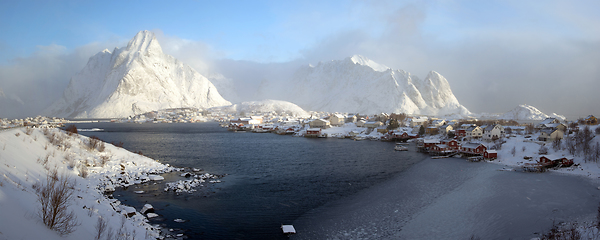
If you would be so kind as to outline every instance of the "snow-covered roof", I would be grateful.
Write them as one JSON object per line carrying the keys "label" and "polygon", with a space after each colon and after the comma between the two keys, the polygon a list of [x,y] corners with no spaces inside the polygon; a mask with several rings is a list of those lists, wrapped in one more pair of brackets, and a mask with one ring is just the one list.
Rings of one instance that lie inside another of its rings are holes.
{"label": "snow-covered roof", "polygon": [[547,124],[549,124],[556,120],[556,118],[547,118],[541,122],[540,125]]}
{"label": "snow-covered roof", "polygon": [[466,144],[462,144],[461,147],[465,148],[474,149],[480,146],[480,145],[484,145],[480,143],[464,143]]}
{"label": "snow-covered roof", "polygon": [[438,139],[426,139],[425,138],[424,143],[440,143],[440,140]]}
{"label": "snow-covered roof", "polygon": [[540,158],[543,157],[545,157],[549,159],[550,160],[558,160],[563,158],[572,159],[573,157],[562,156],[560,155],[552,154],[549,154],[545,155],[541,155]]}

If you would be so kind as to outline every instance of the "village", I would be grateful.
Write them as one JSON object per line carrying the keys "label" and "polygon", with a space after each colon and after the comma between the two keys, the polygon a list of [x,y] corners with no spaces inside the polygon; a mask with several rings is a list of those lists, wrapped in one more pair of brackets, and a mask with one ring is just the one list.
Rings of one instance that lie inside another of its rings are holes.
{"label": "village", "polygon": [[[575,156],[582,155],[585,162],[598,160],[600,148],[590,142],[600,131],[597,118],[592,115],[575,121],[562,122],[555,117],[536,122],[520,123],[510,120],[444,119],[432,118],[424,116],[410,116],[403,114],[383,114],[368,116],[349,114],[329,114],[323,113],[319,115],[312,114],[312,118],[300,119],[263,116],[240,117],[227,120],[221,119],[222,125],[232,131],[245,131],[257,133],[272,133],[313,138],[328,138],[351,139],[356,141],[365,140],[388,141],[402,143],[413,142],[416,151],[431,154],[432,158],[461,157],[471,161],[494,161],[498,159],[505,160],[505,164],[514,166],[516,170],[542,172],[548,169],[566,168],[576,165],[574,161]],[[579,133],[586,125],[589,133],[584,147]],[[506,156],[499,157],[503,145],[514,146]],[[395,150],[406,150],[405,146]],[[518,160],[517,155],[524,155]]]}
{"label": "village", "polygon": [[[312,138],[334,138],[341,139],[398,142],[396,150],[408,150],[410,145],[414,151],[430,154],[435,159],[451,157],[464,158],[470,161],[484,161],[495,162],[514,167],[516,170],[542,172],[548,169],[568,168],[578,164],[574,160],[577,155],[585,162],[597,162],[600,154],[600,147],[597,141],[591,141],[595,135],[600,134],[597,118],[592,115],[573,121],[561,121],[557,118],[548,118],[542,121],[519,122],[512,120],[497,120],[493,119],[481,120],[473,118],[440,118],[424,116],[413,116],[405,114],[385,114],[369,115],[315,112],[308,112],[310,116],[297,116],[289,113],[259,112],[236,114],[217,111],[188,108],[178,108],[160,110],[121,119],[98,120],[122,123],[189,123],[215,121],[230,131],[238,132],[267,133]],[[0,118],[0,128],[26,127],[61,127],[69,123],[88,122],[38,116],[31,118],[9,120]],[[579,133],[583,126],[589,126],[590,135],[586,146],[582,148]],[[513,147],[506,151],[506,146]]]}

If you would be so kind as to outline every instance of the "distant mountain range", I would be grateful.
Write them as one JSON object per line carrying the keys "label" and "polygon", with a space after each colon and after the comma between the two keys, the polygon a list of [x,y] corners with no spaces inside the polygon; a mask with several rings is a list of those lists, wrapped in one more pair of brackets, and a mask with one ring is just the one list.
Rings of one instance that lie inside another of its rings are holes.
{"label": "distant mountain range", "polygon": [[452,114],[467,115],[471,113],[460,104],[454,95],[447,80],[437,72],[432,71],[422,80],[406,71],[400,70],[395,70],[358,55],[344,59],[302,67],[294,75],[292,81],[293,85],[289,100],[306,109],[333,112],[347,112],[369,114],[385,112],[432,115],[448,115]]}
{"label": "distant mountain range", "polygon": [[563,122],[566,118],[564,116],[553,113],[550,115],[545,114],[536,108],[527,104],[523,104],[499,116],[498,119],[513,120],[543,120],[547,118],[556,118]]}
{"label": "distant mountain range", "polygon": [[[232,93],[235,81],[243,81],[243,79],[226,82],[220,74],[214,74],[213,79],[219,79],[221,89],[217,89],[210,80],[187,65],[164,53],[152,32],[140,31],[128,44],[126,48],[102,51],[90,58],[86,66],[72,78],[62,97],[45,110],[44,115],[71,118],[117,118],[131,116],[155,110],[171,108],[206,108],[232,105],[219,92]],[[454,95],[447,80],[437,72],[431,71],[423,80],[403,70],[393,70],[386,66],[359,55],[344,59],[301,67],[292,75],[285,99],[298,105],[281,101],[245,103],[231,106],[230,108],[260,108],[301,113],[298,106],[311,111],[346,112],[366,114],[389,112],[430,115],[471,114],[468,110],[460,104]]]}

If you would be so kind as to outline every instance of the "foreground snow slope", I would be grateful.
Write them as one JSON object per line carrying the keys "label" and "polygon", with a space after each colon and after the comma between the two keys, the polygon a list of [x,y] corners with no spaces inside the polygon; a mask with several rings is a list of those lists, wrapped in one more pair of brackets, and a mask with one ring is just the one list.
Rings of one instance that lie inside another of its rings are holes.
{"label": "foreground snow slope", "polygon": [[[130,218],[125,218],[114,209],[120,210],[122,206],[115,200],[110,200],[102,194],[105,188],[109,189],[116,186],[132,184],[146,178],[145,173],[153,172],[158,173],[173,169],[146,157],[135,154],[107,143],[103,153],[96,150],[90,150],[84,145],[89,141],[87,137],[77,135],[69,136],[57,129],[49,130],[48,135],[54,134],[57,144],[50,143],[48,139],[41,130],[28,131],[24,128],[0,131],[0,239],[93,239],[95,232],[95,226],[99,218],[104,218],[108,223],[108,227],[115,232],[123,226],[136,239],[154,239],[159,236],[156,229],[144,222],[145,218],[138,213]],[[37,214],[40,206],[32,185],[38,182],[45,181],[48,170],[56,167],[59,173],[65,173],[75,180],[74,198],[69,209],[74,212],[80,224],[73,233],[64,237],[49,229],[43,224]],[[88,166],[89,176],[85,178],[80,177],[79,166],[87,162]],[[67,158],[73,158],[74,168],[69,167]],[[100,166],[102,157],[108,157],[104,167]]]}
{"label": "foreground snow slope", "polygon": [[376,63],[364,57],[356,55],[352,57],[326,63],[320,63],[316,66],[308,66],[300,68],[293,76],[293,90],[288,99],[309,111],[346,112],[369,114],[377,114],[383,112],[436,115],[445,115],[452,114],[467,115],[471,113],[461,105],[453,94],[448,81],[439,73],[432,71],[422,80],[406,71],[400,70],[393,70],[385,66]]}
{"label": "foreground snow slope", "polygon": [[187,65],[164,53],[153,33],[148,31],[141,31],[129,42],[126,48],[115,48],[112,52],[105,50],[91,57],[86,65],[77,75],[73,76],[61,99],[52,104],[42,115],[76,118],[117,118],[131,116],[159,109],[188,107],[205,108],[232,104],[221,96],[214,85],[206,78]]}

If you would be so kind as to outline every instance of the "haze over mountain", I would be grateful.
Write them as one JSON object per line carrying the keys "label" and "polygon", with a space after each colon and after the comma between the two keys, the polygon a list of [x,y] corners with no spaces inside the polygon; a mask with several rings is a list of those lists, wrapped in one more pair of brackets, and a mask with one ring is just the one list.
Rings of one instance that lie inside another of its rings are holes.
{"label": "haze over mountain", "polygon": [[553,113],[550,115],[545,114],[536,108],[527,104],[523,104],[499,116],[498,119],[515,120],[543,120],[550,117],[560,119],[558,120],[563,121],[566,119],[564,116]]}
{"label": "haze over mountain", "polygon": [[[235,93],[242,91],[253,91],[245,88],[235,89],[245,78],[229,79],[219,73],[212,72],[208,77],[218,82],[219,89],[208,79],[187,65],[164,53],[152,32],[141,30],[128,44],[126,48],[115,48],[112,52],[105,50],[91,57],[85,67],[77,75],[73,76],[61,99],[55,102],[45,111],[44,115],[74,118],[110,118],[131,116],[155,110],[186,107],[203,108],[232,105],[218,93],[222,92],[232,97],[243,95]],[[403,70],[394,70],[360,55],[356,55],[342,60],[335,60],[315,66],[310,65],[297,68],[293,74],[288,73],[287,81],[275,81],[265,77],[257,86],[255,94],[265,96],[280,96],[269,98],[289,101],[292,103],[272,102],[266,104],[280,111],[298,112],[298,106],[311,111],[346,112],[369,114],[388,112],[434,115],[467,115],[471,113],[460,104],[454,95],[447,80],[437,72],[431,71],[423,80]],[[249,104],[255,108],[265,106],[264,102],[260,104]],[[247,101],[251,99],[239,99],[239,101]],[[246,106],[242,104],[233,108]]]}
{"label": "haze over mountain", "polygon": [[363,56],[356,55],[342,60],[336,60],[325,63],[321,62],[315,66],[310,65],[302,67],[295,73],[292,79],[292,86],[288,100],[295,103],[307,110],[335,112],[348,112],[370,114],[385,112],[436,115],[447,115],[452,114],[467,115],[471,113],[460,104],[454,95],[447,80],[441,75],[434,71],[429,72],[424,80],[403,70],[393,70],[386,66],[377,63]]}
{"label": "haze over mountain", "polygon": [[107,49],[91,57],[86,65],[77,75],[73,76],[67,88],[60,99],[52,104],[43,114],[53,116],[75,118],[102,118],[125,117],[160,109],[187,107],[206,108],[232,104],[220,95],[216,87],[206,78],[187,65],[168,55],[163,53],[161,47],[155,37],[154,33],[147,31],[141,31],[131,40],[125,48],[116,48],[111,52]]}

